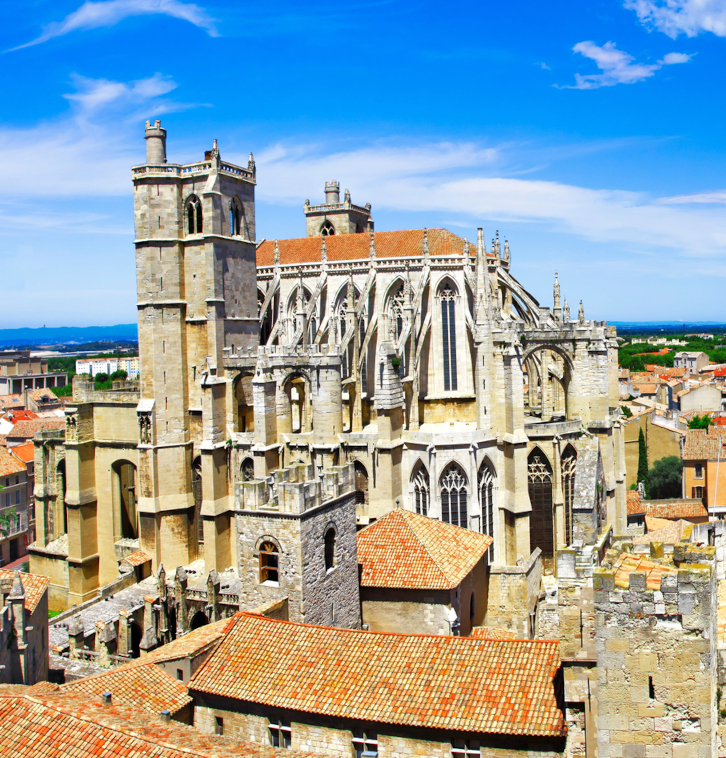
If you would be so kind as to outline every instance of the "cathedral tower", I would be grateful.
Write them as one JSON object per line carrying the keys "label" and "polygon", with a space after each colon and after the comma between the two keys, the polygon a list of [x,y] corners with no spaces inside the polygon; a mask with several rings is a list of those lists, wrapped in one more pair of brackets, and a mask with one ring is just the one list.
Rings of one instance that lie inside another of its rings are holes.
{"label": "cathedral tower", "polygon": [[258,342],[255,246],[255,166],[251,154],[247,168],[222,161],[216,141],[201,161],[185,165],[166,163],[166,132],[158,122],[146,124],[147,162],[133,168],[141,388],[138,412],[140,434],[139,457],[138,506],[141,546],[155,558],[156,564],[183,565],[204,554],[210,569],[219,561],[229,566],[229,498],[226,477],[226,407],[231,389],[222,375],[223,350],[255,347]]}

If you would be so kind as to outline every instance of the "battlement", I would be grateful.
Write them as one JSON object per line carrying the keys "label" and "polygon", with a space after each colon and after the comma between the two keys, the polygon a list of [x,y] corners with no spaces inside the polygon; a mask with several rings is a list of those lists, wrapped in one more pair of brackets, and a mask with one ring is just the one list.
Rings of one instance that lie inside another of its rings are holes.
{"label": "battlement", "polygon": [[355,479],[353,462],[325,470],[317,477],[313,464],[298,464],[274,471],[269,478],[237,483],[235,496],[237,508],[242,510],[272,512],[300,515],[327,502],[355,492]]}

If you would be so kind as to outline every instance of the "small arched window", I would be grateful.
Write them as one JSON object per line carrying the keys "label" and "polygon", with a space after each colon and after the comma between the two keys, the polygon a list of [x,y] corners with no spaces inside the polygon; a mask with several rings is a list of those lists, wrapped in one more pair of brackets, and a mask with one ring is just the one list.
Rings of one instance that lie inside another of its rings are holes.
{"label": "small arched window", "polygon": [[403,312],[405,299],[403,285],[401,284],[392,295],[389,299],[387,311],[390,335],[392,340],[397,343],[403,331]]}
{"label": "small arched window", "polygon": [[230,204],[230,236],[243,236],[244,228],[244,215],[240,201],[235,197]]}
{"label": "small arched window", "polygon": [[188,234],[201,234],[203,231],[203,219],[202,206],[199,199],[196,195],[192,195],[188,198],[186,206],[187,228]]}
{"label": "small arched window", "polygon": [[468,529],[467,492],[467,481],[466,476],[460,466],[455,463],[450,463],[441,478],[442,521]]}
{"label": "small arched window", "polygon": [[243,461],[241,466],[242,480],[246,482],[253,481],[255,477],[254,476],[254,464],[252,458],[245,458]]}
{"label": "small arched window", "polygon": [[416,513],[426,516],[428,515],[429,497],[429,480],[428,473],[424,467],[420,462],[415,470],[412,480],[413,484],[415,509]]}
{"label": "small arched window", "polygon": [[458,387],[456,352],[455,314],[456,295],[450,284],[446,283],[438,293],[441,301],[442,323],[443,361],[444,391],[456,391]]}
{"label": "small arched window", "polygon": [[335,235],[335,228],[332,223],[326,219],[323,223],[320,228],[320,232],[321,236],[331,236]]}
{"label": "small arched window", "polygon": [[277,546],[273,543],[269,541],[265,541],[260,545],[259,554],[259,565],[260,583],[264,584],[268,583],[273,584],[279,584],[279,555]]}
{"label": "small arched window", "polygon": [[324,538],[324,555],[326,572],[331,571],[335,565],[335,546],[336,538],[335,529],[331,526],[326,532]]}

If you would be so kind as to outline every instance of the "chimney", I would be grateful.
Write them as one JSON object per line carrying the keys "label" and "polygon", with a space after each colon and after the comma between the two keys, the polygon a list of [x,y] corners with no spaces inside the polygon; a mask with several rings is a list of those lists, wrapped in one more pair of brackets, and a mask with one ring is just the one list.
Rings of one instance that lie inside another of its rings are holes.
{"label": "chimney", "polygon": [[167,162],[166,157],[166,130],[160,126],[160,120],[156,120],[152,126],[150,121],[146,121],[145,139],[146,139],[147,164],[164,164]]}
{"label": "chimney", "polygon": [[171,720],[171,715],[170,710],[162,710],[160,714],[162,720],[165,724],[169,724]]}
{"label": "chimney", "polygon": [[339,192],[340,186],[336,180],[332,182],[326,182],[325,186],[326,204],[330,205],[335,204],[339,204],[340,202]]}
{"label": "chimney", "polygon": [[111,705],[112,699],[112,694],[109,692],[105,692],[101,693],[101,701],[103,705]]}

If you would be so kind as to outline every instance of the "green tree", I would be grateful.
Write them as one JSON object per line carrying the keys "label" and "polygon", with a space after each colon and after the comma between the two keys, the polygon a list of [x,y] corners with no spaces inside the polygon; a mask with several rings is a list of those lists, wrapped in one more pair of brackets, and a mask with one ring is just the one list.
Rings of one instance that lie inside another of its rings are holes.
{"label": "green tree", "polygon": [[94,380],[95,384],[102,384],[109,381],[109,375],[104,372],[100,372],[94,375]]}
{"label": "green tree", "polygon": [[655,462],[648,474],[648,485],[649,497],[653,499],[680,498],[682,494],[682,460],[677,456],[668,456]]}
{"label": "green tree", "polygon": [[648,472],[647,449],[643,429],[640,427],[638,441],[639,451],[637,481],[640,482],[644,482],[647,487],[648,477]]}
{"label": "green tree", "polygon": [[625,416],[628,418],[632,417],[633,414],[628,406],[621,406],[621,409]]}
{"label": "green tree", "polygon": [[109,378],[111,381],[122,380],[126,380],[128,376],[126,370],[120,369],[111,374]]}
{"label": "green tree", "polygon": [[688,427],[691,429],[704,429],[708,430],[712,420],[711,416],[707,413],[702,416],[697,415],[699,414],[694,414],[691,418],[688,423]]}

